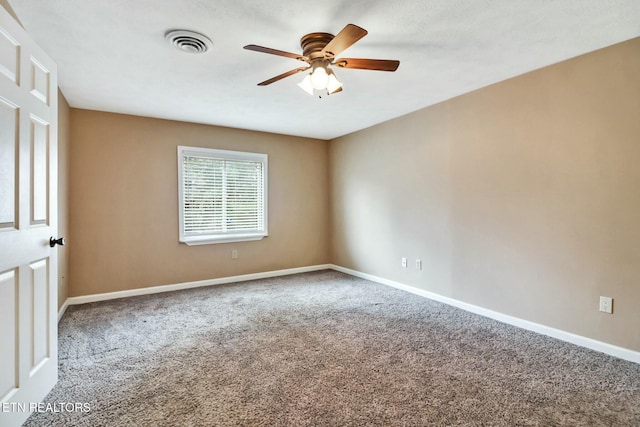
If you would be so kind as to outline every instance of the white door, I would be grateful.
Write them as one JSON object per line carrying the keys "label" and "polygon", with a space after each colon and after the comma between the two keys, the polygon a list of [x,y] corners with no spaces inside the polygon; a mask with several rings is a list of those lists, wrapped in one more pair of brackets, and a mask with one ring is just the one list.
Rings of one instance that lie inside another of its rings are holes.
{"label": "white door", "polygon": [[50,248],[50,236],[56,236],[57,228],[57,71],[55,63],[33,42],[19,24],[0,5],[0,426],[19,426],[26,420],[36,403],[40,402],[57,382],[57,248]]}

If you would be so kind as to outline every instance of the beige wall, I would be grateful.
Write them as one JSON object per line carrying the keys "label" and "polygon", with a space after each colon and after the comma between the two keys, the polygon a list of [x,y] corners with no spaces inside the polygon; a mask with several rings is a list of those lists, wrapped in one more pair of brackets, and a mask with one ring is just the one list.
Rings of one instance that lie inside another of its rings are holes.
{"label": "beige wall", "polygon": [[[332,260],[336,264],[404,283],[479,306],[627,348],[640,351],[640,83],[640,39],[636,39],[500,83],[330,142],[332,226]],[[598,312],[599,295],[614,297],[614,315]],[[400,268],[401,256],[409,257],[409,269]],[[415,258],[423,259],[423,271],[415,270]]]}
{"label": "beige wall", "polygon": [[[69,125],[70,107],[63,95],[62,92],[58,91],[58,236],[68,237],[69,230],[68,225],[68,214],[69,156]],[[68,252],[66,246],[58,246],[58,307],[61,308],[68,296]]]}
{"label": "beige wall", "polygon": [[[71,108],[71,120],[69,253],[71,258],[69,296],[84,295],[193,281],[329,263],[328,200],[328,143],[323,141],[147,118],[75,109]],[[177,145],[197,146],[264,153],[269,154],[269,236],[262,241],[195,246],[178,244]],[[231,259],[231,249],[238,250],[238,259]]]}

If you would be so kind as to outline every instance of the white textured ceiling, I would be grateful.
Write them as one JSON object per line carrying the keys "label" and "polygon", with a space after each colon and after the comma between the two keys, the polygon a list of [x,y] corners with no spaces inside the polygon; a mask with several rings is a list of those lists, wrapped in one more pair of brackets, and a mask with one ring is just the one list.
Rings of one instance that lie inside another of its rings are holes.
{"label": "white textured ceiling", "polygon": [[[58,62],[60,88],[72,107],[162,118],[325,139],[341,136],[499,81],[632,38],[640,36],[640,0],[302,0],[180,0],[8,0],[29,34]],[[303,78],[302,73],[261,88],[257,83],[304,64],[296,60],[244,50],[243,45],[255,44],[296,53],[300,52],[299,37],[311,32],[337,33],[349,22],[367,29],[370,33],[340,56],[401,60],[396,73],[346,69],[335,71],[344,85],[344,92],[321,99],[311,97],[295,85]],[[167,44],[163,36],[169,29],[186,29],[203,33],[213,40],[213,49],[202,55],[187,54]]]}

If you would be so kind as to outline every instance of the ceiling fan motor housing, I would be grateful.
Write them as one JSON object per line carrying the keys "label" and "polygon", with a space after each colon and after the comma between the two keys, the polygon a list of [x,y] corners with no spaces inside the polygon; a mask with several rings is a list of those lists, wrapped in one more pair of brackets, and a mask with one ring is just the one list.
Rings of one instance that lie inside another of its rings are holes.
{"label": "ceiling fan motor housing", "polygon": [[325,58],[325,55],[331,58],[334,56],[332,52],[325,52],[323,55],[322,51],[324,48],[335,36],[328,33],[317,32],[304,35],[299,42],[303,50],[303,55],[313,61],[314,59]]}

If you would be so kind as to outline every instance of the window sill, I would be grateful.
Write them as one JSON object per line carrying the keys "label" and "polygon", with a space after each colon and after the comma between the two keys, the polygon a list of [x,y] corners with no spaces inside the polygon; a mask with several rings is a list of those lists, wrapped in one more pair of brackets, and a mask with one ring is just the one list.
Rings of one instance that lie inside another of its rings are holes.
{"label": "window sill", "polygon": [[235,235],[213,236],[191,236],[183,237],[180,242],[190,246],[236,242],[255,241],[260,240],[269,235],[260,232],[259,234],[241,234]]}

